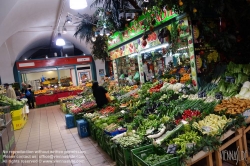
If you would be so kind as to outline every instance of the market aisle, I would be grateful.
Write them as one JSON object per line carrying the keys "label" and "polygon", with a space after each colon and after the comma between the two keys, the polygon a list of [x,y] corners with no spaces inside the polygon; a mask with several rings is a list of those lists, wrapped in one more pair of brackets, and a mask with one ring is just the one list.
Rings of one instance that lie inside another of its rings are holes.
{"label": "market aisle", "polygon": [[[70,129],[66,129],[65,126],[64,114],[60,110],[59,106],[52,106],[50,107],[40,108],[31,110],[28,118],[28,122],[22,130],[15,131],[16,142],[17,144],[16,149],[17,151],[24,150],[28,150],[33,151],[38,150],[45,151],[49,150],[68,151],[76,150],[74,151],[81,151],[85,152],[83,153],[78,160],[84,161],[84,163],[78,164],[71,164],[73,163],[64,164],[60,163],[56,164],[50,164],[46,163],[40,164],[36,163],[28,164],[11,164],[14,165],[22,166],[29,165],[35,166],[40,165],[57,165],[72,165],[76,166],[80,165],[89,166],[110,166],[115,164],[104,151],[90,138],[80,138],[78,135],[77,128]],[[63,154],[61,159],[65,160],[65,156],[68,161],[73,162],[74,158],[71,156]],[[47,154],[34,154],[36,159],[32,160],[37,160],[39,156],[46,155]],[[41,159],[44,160],[50,160],[48,159]],[[56,160],[55,158],[51,160]]]}

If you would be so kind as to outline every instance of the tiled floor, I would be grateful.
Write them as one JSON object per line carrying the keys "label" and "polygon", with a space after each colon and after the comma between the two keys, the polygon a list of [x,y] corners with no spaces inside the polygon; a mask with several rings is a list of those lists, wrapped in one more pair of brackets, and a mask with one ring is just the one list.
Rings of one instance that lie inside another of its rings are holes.
{"label": "tiled floor", "polygon": [[[114,165],[114,163],[104,151],[90,138],[80,138],[78,135],[77,128],[70,129],[66,129],[65,125],[64,114],[60,111],[59,106],[53,106],[49,107],[41,108],[30,110],[28,121],[23,129],[15,131],[16,142],[17,144],[16,149],[18,153],[14,161],[21,162],[21,160],[29,162],[30,163],[14,163],[10,165],[22,165],[30,165],[34,166],[41,165],[47,166],[52,165],[59,166],[63,165],[86,166],[107,166]],[[53,159],[47,158],[54,152]],[[69,152],[67,154],[63,154],[60,152]],[[82,152],[82,154],[77,153],[73,151]],[[41,152],[36,153],[39,149]],[[20,152],[25,151],[24,154]],[[79,162],[77,164],[73,162]],[[73,153],[69,153],[70,151]]]}

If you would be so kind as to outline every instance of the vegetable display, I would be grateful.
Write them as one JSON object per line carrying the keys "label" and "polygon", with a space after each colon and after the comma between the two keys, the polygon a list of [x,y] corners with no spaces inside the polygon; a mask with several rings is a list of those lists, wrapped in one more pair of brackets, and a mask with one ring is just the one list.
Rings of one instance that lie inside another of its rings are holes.
{"label": "vegetable display", "polygon": [[142,143],[142,140],[140,136],[135,134],[131,134],[128,136],[124,136],[117,139],[116,138],[116,143],[118,143],[123,147],[130,147],[135,146],[137,145],[138,147],[138,144]]}
{"label": "vegetable display", "polygon": [[210,114],[207,116],[202,120],[193,123],[192,126],[202,132],[202,134],[210,135],[213,136],[218,135],[220,130],[221,130],[225,127],[228,122],[231,122],[232,119],[227,119],[225,115],[221,116],[213,114]]}
{"label": "vegetable display", "polygon": [[173,144],[177,145],[177,154],[185,154],[187,149],[188,148],[192,148],[197,143],[201,141],[201,137],[197,135],[199,134],[198,133],[193,131],[189,131],[191,132],[185,132],[184,134],[178,135],[179,136],[175,138],[169,142],[169,144]]}
{"label": "vegetable display", "polygon": [[107,107],[106,107],[100,110],[100,113],[103,114],[107,114],[114,113],[115,109],[115,107],[109,106]]}
{"label": "vegetable display", "polygon": [[151,154],[147,157],[146,157],[144,161],[148,164],[151,165],[155,165],[159,163],[163,162],[172,158],[174,156],[171,154],[158,155],[156,154]]}
{"label": "vegetable display", "polygon": [[231,115],[239,114],[243,113],[246,109],[250,108],[250,100],[234,98],[231,98],[227,100],[222,100],[221,104],[218,104],[215,108],[214,110],[218,112],[222,111],[226,111],[227,114],[233,114]]}

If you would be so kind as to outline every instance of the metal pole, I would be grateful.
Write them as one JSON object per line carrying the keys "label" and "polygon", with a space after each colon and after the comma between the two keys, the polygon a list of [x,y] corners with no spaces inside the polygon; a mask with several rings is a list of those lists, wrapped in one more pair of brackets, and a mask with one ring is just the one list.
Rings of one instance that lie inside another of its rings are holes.
{"label": "metal pole", "polygon": [[58,82],[60,84],[61,83],[60,80],[60,72],[58,68],[59,67],[55,67],[57,68]]}
{"label": "metal pole", "polygon": [[77,87],[79,82],[78,79],[77,68],[75,64],[74,66],[75,72],[76,83]]}
{"label": "metal pole", "polygon": [[22,88],[22,80],[21,75],[19,70],[18,72],[18,80],[20,88],[21,90]]}

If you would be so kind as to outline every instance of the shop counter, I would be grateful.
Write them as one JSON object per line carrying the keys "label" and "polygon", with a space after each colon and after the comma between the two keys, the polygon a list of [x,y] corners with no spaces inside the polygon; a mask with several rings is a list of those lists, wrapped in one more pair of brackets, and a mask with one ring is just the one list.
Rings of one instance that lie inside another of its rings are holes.
{"label": "shop counter", "polygon": [[79,93],[83,91],[81,90],[77,90],[75,91],[70,91],[57,93],[49,95],[43,95],[35,96],[36,106],[37,104],[37,106],[46,104],[53,103],[57,102],[59,98],[66,97],[73,95],[77,95]]}

